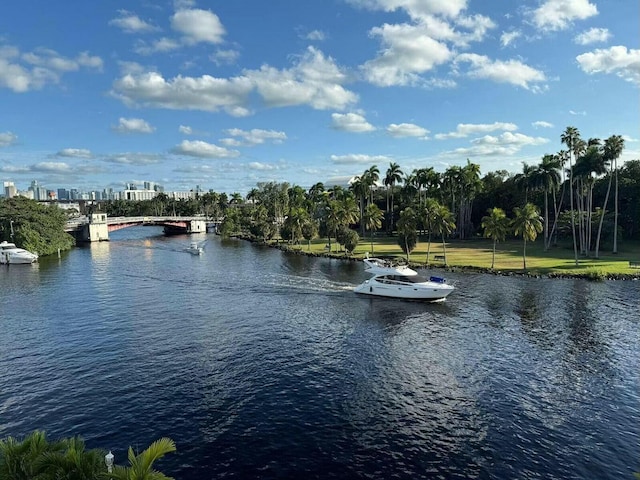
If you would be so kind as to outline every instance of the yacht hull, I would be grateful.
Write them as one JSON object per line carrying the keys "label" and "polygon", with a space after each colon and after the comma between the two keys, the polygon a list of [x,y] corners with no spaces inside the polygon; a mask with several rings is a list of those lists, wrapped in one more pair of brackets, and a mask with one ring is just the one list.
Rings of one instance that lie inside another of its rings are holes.
{"label": "yacht hull", "polygon": [[374,281],[367,280],[353,290],[359,294],[393,298],[423,300],[431,301],[444,300],[454,289],[451,285],[440,285],[436,284],[432,285],[398,286],[380,284]]}

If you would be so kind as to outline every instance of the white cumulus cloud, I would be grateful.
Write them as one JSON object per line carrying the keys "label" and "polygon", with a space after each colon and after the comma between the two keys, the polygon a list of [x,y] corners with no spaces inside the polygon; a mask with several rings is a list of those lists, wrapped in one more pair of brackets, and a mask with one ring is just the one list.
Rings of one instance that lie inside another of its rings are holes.
{"label": "white cumulus cloud", "polygon": [[602,43],[607,41],[612,36],[608,29],[604,28],[592,28],[574,37],[574,42],[581,45],[586,45],[596,43]]}
{"label": "white cumulus cloud", "polygon": [[553,128],[554,126],[552,123],[544,121],[536,121],[531,124],[536,128]]}
{"label": "white cumulus cloud", "polygon": [[61,157],[85,158],[92,158],[93,156],[90,150],[86,149],[70,148],[65,148],[56,153],[56,156]]}
{"label": "white cumulus cloud", "polygon": [[248,164],[250,169],[262,171],[268,171],[277,170],[278,166],[270,164],[267,164],[259,162],[251,162]]}
{"label": "white cumulus cloud", "polygon": [[435,15],[441,15],[447,17],[457,17],[467,6],[467,0],[346,0],[351,4],[365,8],[390,12],[401,9],[411,16],[413,19],[418,20]]}
{"label": "white cumulus cloud", "polygon": [[389,157],[382,155],[351,154],[346,155],[331,155],[331,162],[338,164],[377,164],[388,163],[394,160]]}
{"label": "white cumulus cloud", "polygon": [[0,87],[5,87],[17,93],[22,93],[34,90],[38,90],[48,84],[55,84],[60,82],[63,75],[72,72],[78,71],[85,68],[101,71],[104,63],[100,57],[90,55],[88,52],[81,52],[75,58],[65,57],[51,49],[39,48],[30,52],[20,53],[19,49],[9,46],[0,47]]}
{"label": "white cumulus cloud", "polygon": [[240,152],[222,147],[202,141],[191,141],[185,140],[170,151],[175,154],[203,158],[232,158],[240,156]]}
{"label": "white cumulus cloud", "polygon": [[532,12],[532,21],[539,29],[552,31],[563,30],[567,28],[576,20],[583,20],[598,14],[597,6],[589,2],[589,0],[547,0]]}
{"label": "white cumulus cloud", "polygon": [[470,53],[458,55],[455,60],[456,65],[463,62],[471,64],[467,74],[469,77],[487,79],[499,83],[506,83],[518,86],[536,92],[544,88],[544,86],[539,85],[546,81],[546,77],[544,73],[517,60],[509,60],[505,61],[497,60],[491,60],[486,56]]}
{"label": "white cumulus cloud", "polygon": [[171,19],[171,24],[172,28],[183,35],[184,42],[188,44],[195,44],[203,42],[215,44],[221,43],[226,32],[218,16],[209,10],[195,9],[183,9],[177,11]]}
{"label": "white cumulus cloud", "polygon": [[387,128],[387,132],[392,136],[397,138],[408,137],[427,138],[427,136],[430,132],[426,129],[417,125],[409,123],[402,123],[400,124],[390,124]]}
{"label": "white cumulus cloud", "polygon": [[521,32],[516,30],[512,30],[514,31],[504,32],[501,34],[500,41],[502,46],[505,47],[511,44],[518,38],[521,36]]}
{"label": "white cumulus cloud", "polygon": [[288,138],[285,132],[272,130],[254,129],[247,131],[236,128],[226,130],[227,134],[233,137],[237,137],[241,139],[241,141],[233,139],[223,139],[225,144],[232,146],[253,146],[263,144],[267,141],[277,144],[283,143]]}
{"label": "white cumulus cloud", "polygon": [[362,133],[374,131],[375,127],[368,122],[363,116],[355,113],[348,113],[346,114],[332,113],[332,128],[343,131],[358,133]]}
{"label": "white cumulus cloud", "polygon": [[156,129],[153,127],[143,119],[135,118],[126,118],[120,117],[118,125],[113,127],[113,130],[119,133],[127,134],[130,133],[140,133],[147,134],[152,133]]}
{"label": "white cumulus cloud", "polygon": [[11,132],[0,132],[0,147],[6,147],[11,145],[17,142],[18,136]]}
{"label": "white cumulus cloud", "polygon": [[356,94],[344,88],[343,85],[348,79],[331,57],[326,57],[320,50],[309,46],[305,53],[299,57],[293,68],[280,70],[269,66],[264,66],[258,70],[245,71],[246,78],[250,79],[259,94],[268,106],[277,107],[300,105],[308,105],[317,110],[336,109],[342,110],[351,104],[356,102],[358,98]]}
{"label": "white cumulus cloud", "polygon": [[146,33],[158,30],[158,28],[148,23],[141,19],[136,15],[126,10],[120,10],[118,13],[119,17],[111,20],[108,24],[119,28],[126,33]]}
{"label": "white cumulus cloud", "polygon": [[419,83],[420,75],[433,69],[437,66],[450,60],[453,54],[446,44],[433,38],[433,33],[423,26],[406,24],[394,25],[386,24],[381,27],[374,27],[369,34],[374,37],[380,37],[383,47],[378,56],[374,59],[366,62],[362,67],[366,79],[371,83],[378,86],[409,85]]}
{"label": "white cumulus cloud", "polygon": [[499,130],[508,131],[514,131],[518,129],[516,124],[505,122],[495,122],[491,124],[458,124],[455,131],[444,134],[435,134],[435,139],[442,140],[454,138],[462,138],[481,133],[486,133]]}
{"label": "white cumulus cloud", "polygon": [[235,116],[243,116],[249,113],[244,105],[253,87],[252,83],[247,77],[217,78],[207,75],[199,77],[184,77],[180,76],[167,80],[163,78],[161,74],[153,72],[138,74],[129,73],[114,82],[112,94],[128,105],[138,105],[157,108],[210,111],[218,111],[222,109]]}
{"label": "white cumulus cloud", "polygon": [[627,81],[640,85],[640,49],[628,49],[624,46],[614,46],[608,49],[599,49],[579,55],[576,59],[582,70],[589,74],[601,73],[614,74]]}

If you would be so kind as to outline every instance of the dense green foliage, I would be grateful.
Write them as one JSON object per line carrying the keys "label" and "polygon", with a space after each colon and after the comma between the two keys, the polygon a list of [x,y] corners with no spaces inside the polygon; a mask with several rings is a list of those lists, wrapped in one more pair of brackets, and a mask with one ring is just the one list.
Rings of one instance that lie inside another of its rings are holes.
{"label": "dense green foliage", "polygon": [[127,480],[170,480],[170,478],[154,470],[154,462],[166,454],[176,450],[174,442],[166,437],[153,443],[137,456],[130,447],[128,455],[129,466],[114,465],[113,471],[109,474],[105,461],[106,451],[99,449],[86,450],[84,441],[80,437],[65,438],[51,442],[43,431],[35,431],[21,440],[11,437],[0,440],[0,480],[96,480],[100,479]]}
{"label": "dense green foliage", "polygon": [[22,197],[15,197],[10,199],[0,199],[0,241],[6,240],[14,243],[20,247],[44,256],[56,253],[58,249],[62,251],[71,249],[75,243],[74,238],[63,230],[68,216],[55,205],[44,206],[35,201]]}

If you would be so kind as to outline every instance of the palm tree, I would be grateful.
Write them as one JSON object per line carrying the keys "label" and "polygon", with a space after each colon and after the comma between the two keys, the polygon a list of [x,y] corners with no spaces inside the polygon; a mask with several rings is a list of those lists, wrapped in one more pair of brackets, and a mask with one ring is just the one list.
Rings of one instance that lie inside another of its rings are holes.
{"label": "palm tree", "polygon": [[406,255],[407,263],[410,259],[410,255],[417,243],[417,216],[415,212],[410,206],[401,211],[397,226],[398,236],[398,244]]}
{"label": "palm tree", "polygon": [[310,187],[308,193],[313,202],[318,202],[324,194],[325,190],[324,184],[321,182],[319,182]]}
{"label": "palm tree", "polygon": [[442,199],[445,201],[449,199],[451,212],[455,214],[456,200],[461,189],[462,181],[462,168],[458,166],[452,166],[447,168],[442,177],[442,184],[443,194],[447,197]]}
{"label": "palm tree", "polygon": [[588,256],[590,251],[592,235],[593,189],[597,177],[606,173],[607,161],[603,155],[603,151],[599,144],[599,140],[590,139],[589,146],[581,157],[578,158],[574,167],[576,178],[581,183],[584,199],[579,199],[586,204],[584,210],[586,213],[584,220],[581,215],[581,222],[583,225],[581,235],[583,247],[583,252]]}
{"label": "palm tree", "polygon": [[480,178],[480,166],[467,160],[467,164],[461,169],[461,174],[460,178],[462,182],[460,186],[459,197],[459,205],[458,216],[459,220],[458,229],[460,235],[460,239],[465,239],[471,234],[472,226],[471,218],[473,201],[482,188],[482,182]]}
{"label": "palm tree", "polygon": [[318,226],[317,221],[310,218],[309,217],[302,227],[302,233],[303,237],[307,240],[308,244],[308,250],[310,250],[310,246],[311,240],[318,236]]}
{"label": "palm tree", "polygon": [[370,234],[371,244],[371,249],[372,255],[374,250],[373,243],[373,234],[375,230],[379,229],[382,225],[382,220],[384,216],[383,212],[377,205],[373,204],[369,204],[366,208],[363,215],[362,220],[365,230],[369,230]]}
{"label": "palm tree", "polygon": [[379,179],[379,175],[380,173],[379,169],[376,165],[372,165],[362,176],[367,179],[368,188],[369,192],[369,203],[373,203],[373,191],[376,186]]}
{"label": "palm tree", "polygon": [[617,167],[613,168],[624,147],[624,139],[618,135],[613,135],[605,140],[603,151],[603,158],[604,162],[609,164],[610,168],[608,185],[603,207],[599,223],[595,249],[595,258],[599,258],[599,250],[602,227],[612,183],[615,169],[616,181],[616,201],[614,219],[614,242],[613,253],[617,253]]}
{"label": "palm tree", "polygon": [[[356,176],[353,180],[349,186],[349,190],[353,192],[353,193],[358,199],[359,208],[361,217],[363,216],[364,210],[365,199],[368,194],[369,187],[367,175],[367,171],[361,176]],[[361,231],[364,235],[364,227],[365,226],[361,225]]]}
{"label": "palm tree", "polygon": [[[549,220],[548,197],[549,192],[553,193],[553,203],[555,207],[555,194],[559,184],[560,184],[560,175],[558,171],[561,167],[561,162],[557,155],[544,155],[541,163],[538,167],[537,166],[540,184],[544,191],[544,206],[545,210],[544,219],[544,248],[546,252],[550,245]],[[557,218],[557,212],[556,210],[554,219]]]}
{"label": "palm tree", "polygon": [[233,204],[239,205],[240,204],[243,202],[243,198],[241,194],[238,192],[233,192],[231,196],[230,203]]}
{"label": "palm tree", "polygon": [[[393,210],[394,192],[393,192],[395,185],[401,181],[403,173],[398,164],[391,162],[388,169],[387,169],[384,181],[384,184],[387,189],[387,208],[388,224],[387,228],[391,231],[393,230]],[[391,193],[391,208],[389,208],[389,190]]]}
{"label": "palm tree", "polygon": [[617,253],[617,236],[618,214],[618,172],[617,161],[621,154],[624,148],[624,139],[619,135],[613,135],[605,140],[604,149],[605,155],[608,160],[613,162],[613,169],[615,173],[614,215],[613,250],[613,254]]}
{"label": "palm tree", "polygon": [[445,205],[440,205],[433,211],[433,222],[432,226],[435,234],[440,234],[442,239],[444,261],[444,265],[447,266],[446,250],[445,235],[451,234],[456,228],[454,217],[450,210]]}
{"label": "palm tree", "polygon": [[337,237],[337,231],[340,225],[341,216],[340,211],[340,202],[337,200],[329,200],[326,205],[323,214],[327,232],[329,253],[331,250],[331,234],[335,232]]}
{"label": "palm tree", "polygon": [[45,453],[52,452],[58,452],[62,450],[63,446],[60,442],[50,443],[46,437],[46,432],[36,430],[20,441],[13,437],[9,437],[0,441],[0,479],[23,480],[30,480],[37,478],[36,463]]}
{"label": "palm tree", "polygon": [[535,241],[538,234],[542,232],[543,228],[542,222],[542,218],[537,207],[531,203],[527,203],[523,208],[514,208],[515,217],[513,221],[514,232],[516,236],[522,236],[524,241],[523,256],[523,262],[524,270],[527,271],[526,262],[526,249],[527,241]]}
{"label": "palm tree", "polygon": [[297,244],[303,237],[303,230],[304,224],[310,220],[307,210],[302,207],[295,207],[290,210],[289,214],[285,220],[285,227],[289,227],[291,244]]}
{"label": "palm tree", "polygon": [[38,458],[35,462],[35,470],[45,479],[86,480],[93,480],[106,471],[104,457],[106,452],[99,449],[85,450],[85,442],[79,437],[75,437],[61,441],[65,447],[65,451],[53,451],[45,453]]}
{"label": "palm tree", "polygon": [[488,215],[483,217],[481,225],[484,230],[483,236],[486,238],[491,238],[493,241],[493,246],[491,270],[494,270],[495,260],[496,245],[498,241],[504,241],[505,238],[510,228],[510,220],[501,208],[494,207],[487,210]]}
{"label": "palm tree", "polygon": [[161,473],[153,469],[154,462],[169,453],[176,451],[175,443],[170,438],[162,438],[152,443],[146,450],[136,456],[131,446],[128,453],[129,466],[125,467],[121,466],[113,466],[113,472],[108,475],[115,480],[172,480],[172,477],[168,477]]}
{"label": "palm tree", "polygon": [[575,229],[574,207],[573,196],[573,183],[574,179],[572,162],[572,158],[574,154],[574,148],[580,139],[578,130],[576,127],[568,126],[561,136],[561,142],[567,146],[569,154],[569,169],[570,173],[569,184],[570,208],[571,216],[571,225],[574,251],[575,265],[578,266],[578,256]]}
{"label": "palm tree", "polygon": [[528,192],[532,189],[536,188],[537,172],[537,167],[534,165],[529,165],[525,162],[522,162],[523,166],[523,171],[515,176],[514,180],[517,185],[525,191],[525,204],[528,203]]}
{"label": "palm tree", "polygon": [[252,188],[247,194],[245,198],[246,198],[247,202],[251,202],[254,206],[258,200],[259,201],[260,194],[260,190],[257,188]]}
{"label": "palm tree", "polygon": [[433,231],[433,226],[435,219],[435,213],[442,205],[435,199],[429,196],[426,200],[424,205],[420,211],[422,223],[427,232],[428,238],[427,252],[425,261],[426,265],[429,265],[430,250],[431,238]]}

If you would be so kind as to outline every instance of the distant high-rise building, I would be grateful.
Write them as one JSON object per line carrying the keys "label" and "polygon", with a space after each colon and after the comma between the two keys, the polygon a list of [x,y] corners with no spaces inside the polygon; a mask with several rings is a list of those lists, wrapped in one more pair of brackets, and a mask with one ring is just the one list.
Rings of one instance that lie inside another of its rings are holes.
{"label": "distant high-rise building", "polygon": [[57,196],[59,200],[67,200],[71,199],[69,197],[70,193],[69,190],[63,188],[59,188],[57,191]]}
{"label": "distant high-rise building", "polygon": [[80,195],[77,189],[71,189],[70,192],[69,199],[72,200],[78,200],[80,199]]}
{"label": "distant high-rise building", "polygon": [[7,198],[12,198],[17,195],[17,190],[13,182],[4,181],[4,196]]}
{"label": "distant high-rise building", "polygon": [[33,199],[37,201],[44,201],[49,199],[47,193],[47,189],[39,185],[37,180],[33,180],[28,190],[33,192]]}

